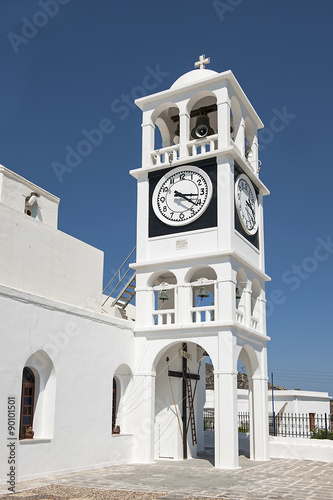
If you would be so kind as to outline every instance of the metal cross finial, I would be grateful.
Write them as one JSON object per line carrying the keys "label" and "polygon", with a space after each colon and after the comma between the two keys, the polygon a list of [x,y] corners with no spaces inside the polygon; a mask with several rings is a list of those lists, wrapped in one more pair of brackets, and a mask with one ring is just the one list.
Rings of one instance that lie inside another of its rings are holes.
{"label": "metal cross finial", "polygon": [[194,66],[197,67],[199,67],[201,69],[205,69],[205,65],[210,63],[210,59],[208,56],[206,59],[204,54],[199,56],[199,61],[195,62]]}

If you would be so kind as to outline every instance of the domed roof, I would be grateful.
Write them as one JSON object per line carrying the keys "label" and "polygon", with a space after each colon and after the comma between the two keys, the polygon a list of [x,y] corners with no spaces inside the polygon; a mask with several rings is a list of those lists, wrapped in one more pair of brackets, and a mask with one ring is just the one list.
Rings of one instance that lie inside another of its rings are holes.
{"label": "domed roof", "polygon": [[186,73],[176,80],[171,87],[171,89],[179,88],[194,83],[211,78],[212,77],[217,75],[219,74],[215,71],[207,69],[195,69]]}

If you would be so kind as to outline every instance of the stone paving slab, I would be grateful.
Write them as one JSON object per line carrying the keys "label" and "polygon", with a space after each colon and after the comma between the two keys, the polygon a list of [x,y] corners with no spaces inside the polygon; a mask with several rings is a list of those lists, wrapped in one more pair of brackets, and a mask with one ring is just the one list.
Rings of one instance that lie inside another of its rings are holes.
{"label": "stone paving slab", "polygon": [[[141,464],[121,465],[100,469],[84,471],[19,483],[17,487],[18,491],[36,488],[49,485],[58,485],[85,488],[94,488],[104,492],[109,491],[128,491],[156,494],[156,498],[164,494],[163,500],[180,500],[191,497],[211,497],[230,500],[274,500],[278,499],[297,500],[333,500],[333,463],[286,459],[273,459],[268,462],[253,462],[242,456],[240,460],[240,468],[235,470],[227,470],[215,469],[209,460],[199,459],[183,461],[160,460],[152,464]],[[6,487],[2,486],[0,493],[5,493]],[[103,498],[113,498],[113,496],[103,496]]]}

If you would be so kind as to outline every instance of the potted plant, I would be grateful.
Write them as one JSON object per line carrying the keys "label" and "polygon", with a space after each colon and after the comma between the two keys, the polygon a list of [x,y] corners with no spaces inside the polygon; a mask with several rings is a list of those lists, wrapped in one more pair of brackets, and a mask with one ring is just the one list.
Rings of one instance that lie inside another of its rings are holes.
{"label": "potted plant", "polygon": [[34,432],[31,426],[29,426],[26,430],[25,434],[25,438],[28,439],[32,439],[34,436]]}
{"label": "potted plant", "polygon": [[118,425],[114,427],[112,433],[115,434],[120,434],[120,426]]}

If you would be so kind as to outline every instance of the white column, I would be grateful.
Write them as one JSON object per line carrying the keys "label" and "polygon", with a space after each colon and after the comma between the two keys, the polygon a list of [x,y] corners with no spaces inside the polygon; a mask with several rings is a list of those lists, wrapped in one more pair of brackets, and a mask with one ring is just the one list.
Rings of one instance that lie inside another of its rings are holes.
{"label": "white column", "polygon": [[151,123],[143,123],[142,126],[142,165],[147,166],[152,165],[152,161],[151,154],[154,149],[154,144],[155,126]]}
{"label": "white column", "polygon": [[187,144],[189,140],[190,128],[190,117],[187,111],[185,112],[181,112],[179,116],[180,116],[180,134],[179,138],[180,142],[180,150],[179,157],[182,158],[188,157],[188,155]]}
{"label": "white column", "polygon": [[200,380],[198,381],[197,392],[196,391],[197,397],[196,427],[197,437],[197,452],[204,451],[204,426],[203,409],[206,399],[206,393],[205,389],[206,385],[205,368],[205,359],[203,359],[201,363],[200,374]]}
{"label": "white column", "polygon": [[230,145],[230,102],[222,102],[217,104],[217,112],[218,134],[218,149],[225,148]]}
{"label": "white column", "polygon": [[244,303],[243,301],[244,307],[244,322],[246,326],[250,327],[251,325],[251,301],[252,291],[248,288],[248,284],[247,287],[243,289],[244,299]]}
{"label": "white column", "polygon": [[230,322],[234,320],[235,316],[234,312],[235,308],[235,299],[234,288],[235,284],[230,277],[224,277],[226,278],[219,279],[217,283],[217,287],[218,291],[215,304],[216,313],[215,311],[216,321],[228,321]]}
{"label": "white column", "polygon": [[243,155],[244,157],[245,151],[245,122],[243,118],[242,117],[238,130],[237,135],[235,139],[236,145],[240,151],[241,155]]}
{"label": "white column", "polygon": [[214,367],[215,407],[215,468],[233,469],[238,468],[238,443],[237,398],[237,372],[234,366],[234,362],[235,340],[231,332],[220,332],[218,345],[220,366],[218,368]]}
{"label": "white column", "polygon": [[227,87],[223,87],[223,88],[216,90],[215,93],[217,97],[217,121],[218,131],[217,129],[218,137],[218,148],[227,148],[230,144],[230,101]]}
{"label": "white column", "polygon": [[255,135],[253,140],[251,148],[252,152],[252,157],[248,160],[250,160],[250,163],[253,168],[254,172],[257,176],[259,176],[258,169],[258,139],[256,135]]}
{"label": "white column", "polygon": [[250,457],[257,461],[264,461],[269,460],[269,444],[268,421],[268,380],[267,376],[253,376],[253,423],[251,431],[253,432],[253,456]]}

